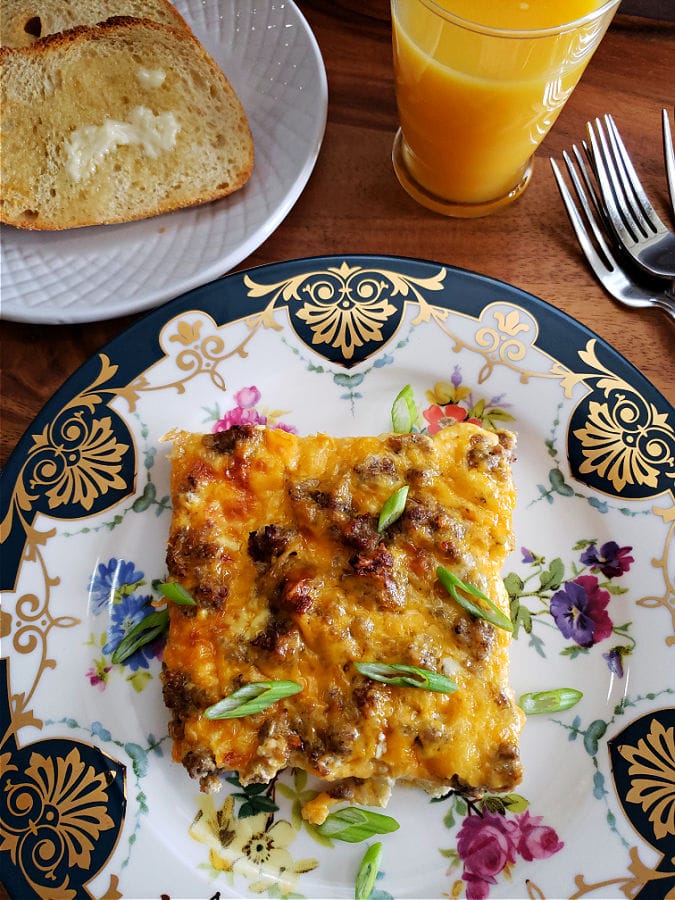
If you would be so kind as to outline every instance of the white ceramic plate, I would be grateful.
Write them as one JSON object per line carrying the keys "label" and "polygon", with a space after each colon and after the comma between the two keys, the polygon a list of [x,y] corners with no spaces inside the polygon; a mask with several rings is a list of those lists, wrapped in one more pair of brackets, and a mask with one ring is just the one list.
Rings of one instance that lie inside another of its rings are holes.
{"label": "white ceramic plate", "polygon": [[3,274],[0,316],[23,322],[68,323],[106,319],[148,309],[225,273],[254,251],[278,226],[296,202],[313,169],[324,134],[327,104],[327,81],[320,51],[308,24],[292,0],[175,0],[176,7],[231,81],[247,113],[255,142],[255,169],[247,186],[221,201],[137,222],[57,232],[30,232],[3,226],[0,235],[0,268]]}
{"label": "white ceramic plate", "polygon": [[571,686],[584,694],[577,707],[527,720],[522,740],[525,779],[513,794],[469,806],[458,794],[433,803],[421,790],[396,789],[386,812],[401,823],[398,832],[382,835],[383,857],[373,898],[667,896],[675,884],[672,850],[675,834],[675,601],[675,509],[672,479],[675,437],[670,406],[616,351],[550,306],[507,285],[434,263],[388,257],[357,256],[298,260],[230,275],[155,310],[89,361],[52,399],[18,446],[3,474],[0,517],[3,559],[2,676],[13,701],[1,703],[5,730],[0,745],[0,833],[5,887],[13,897],[45,896],[60,886],[65,896],[206,898],[231,896],[350,897],[365,844],[319,843],[298,817],[296,800],[311,786],[289,771],[263,793],[278,809],[260,810],[260,795],[236,799],[230,786],[206,799],[171,756],[159,681],[161,641],[116,666],[109,657],[122,631],[144,614],[153,579],[165,576],[165,543],[170,519],[167,447],[159,437],[174,426],[203,431],[247,420],[339,434],[378,433],[389,429],[391,400],[406,382],[413,387],[426,430],[468,416],[518,432],[516,547],[504,570],[519,628],[511,650],[514,692]]}

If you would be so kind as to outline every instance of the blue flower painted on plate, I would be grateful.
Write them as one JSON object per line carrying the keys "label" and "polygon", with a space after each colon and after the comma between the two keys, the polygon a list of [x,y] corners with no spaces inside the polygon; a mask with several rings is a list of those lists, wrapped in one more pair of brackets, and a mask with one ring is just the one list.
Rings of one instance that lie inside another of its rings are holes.
{"label": "blue flower painted on plate", "polygon": [[106,562],[100,562],[91,577],[88,586],[91,610],[97,618],[107,611],[107,627],[100,633],[92,633],[87,644],[99,651],[84,674],[90,685],[100,691],[105,690],[113,671],[127,672],[127,679],[136,691],[141,691],[153,677],[150,671],[152,661],[161,659],[164,643],[163,636],[140,648],[121,664],[113,665],[111,657],[121,640],[140,622],[154,610],[152,595],[139,593],[139,589],[146,584],[144,572],[138,569],[133,561],[112,557]]}
{"label": "blue flower painted on plate", "polygon": [[114,604],[119,597],[129,593],[145,583],[143,572],[136,570],[134,562],[112,558],[106,563],[100,563],[91,578],[89,584],[89,597],[91,610],[97,616],[110,606]]}
{"label": "blue flower painted on plate", "polygon": [[[104,654],[111,655],[125,636],[140,622],[153,611],[151,596],[140,596],[131,594],[122,598],[112,606],[111,617],[112,621],[108,633],[108,640],[102,649]],[[164,639],[159,639],[140,648],[125,661],[124,665],[136,672],[139,668],[147,669],[151,660],[160,657]]]}

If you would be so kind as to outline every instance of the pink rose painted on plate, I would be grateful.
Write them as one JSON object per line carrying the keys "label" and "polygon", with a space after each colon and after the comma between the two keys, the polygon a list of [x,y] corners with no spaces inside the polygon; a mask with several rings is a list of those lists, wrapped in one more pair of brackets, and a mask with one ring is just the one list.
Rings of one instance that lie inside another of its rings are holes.
{"label": "pink rose painted on plate", "polygon": [[463,864],[462,878],[466,885],[466,900],[480,900],[489,896],[490,886],[496,884],[498,876],[516,862],[518,856],[527,861],[547,858],[558,852],[564,846],[553,828],[543,824],[542,817],[531,815],[528,811],[510,818],[501,814],[486,811],[481,814],[471,814],[465,817],[457,837],[457,852]]}
{"label": "pink rose painted on plate", "polygon": [[222,432],[234,426],[251,425],[265,425],[271,428],[277,428],[292,433],[298,433],[294,427],[277,422],[279,412],[264,412],[256,408],[261,398],[261,392],[255,385],[242,388],[233,395],[235,406],[218,419],[213,427],[213,432]]}

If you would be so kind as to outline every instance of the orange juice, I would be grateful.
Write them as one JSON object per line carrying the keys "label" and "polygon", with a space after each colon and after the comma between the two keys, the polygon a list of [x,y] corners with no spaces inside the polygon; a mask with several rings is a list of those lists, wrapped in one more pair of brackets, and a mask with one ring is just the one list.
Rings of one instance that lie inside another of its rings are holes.
{"label": "orange juice", "polygon": [[523,188],[529,178],[533,153],[556,119],[602,37],[618,3],[597,0],[429,0],[392,0],[393,42],[397,100],[401,127],[393,159],[401,182],[421,202],[452,215],[480,215],[509,200]]}

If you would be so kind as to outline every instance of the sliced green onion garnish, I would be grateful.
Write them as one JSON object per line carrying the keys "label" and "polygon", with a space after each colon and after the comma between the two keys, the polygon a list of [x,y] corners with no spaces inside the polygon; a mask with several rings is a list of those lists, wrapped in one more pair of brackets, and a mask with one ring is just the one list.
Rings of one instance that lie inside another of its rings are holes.
{"label": "sliced green onion garnish", "polygon": [[583,695],[581,691],[571,688],[561,688],[550,690],[526,693],[519,698],[519,705],[527,715],[546,714],[554,713],[566,710],[574,706],[582,699]]}
{"label": "sliced green onion garnish", "polygon": [[355,667],[361,674],[376,681],[390,685],[419,688],[424,690],[441,693],[451,693],[457,690],[457,686],[445,676],[427,669],[403,664],[389,664],[376,662],[366,663],[355,662]]}
{"label": "sliced green onion garnish", "polygon": [[354,843],[370,838],[375,834],[386,834],[400,829],[399,823],[392,817],[355,807],[346,807],[328,815],[325,821],[320,825],[316,826],[317,830],[322,836],[347,842]]}
{"label": "sliced green onion garnish", "polygon": [[177,582],[158,582],[156,585],[158,591],[165,597],[178,605],[188,605],[192,606],[196,605],[196,601],[192,596],[182,585]]}
{"label": "sliced green onion garnish", "polygon": [[418,412],[412,388],[408,383],[398,394],[393,403],[391,413],[393,431],[396,433],[409,433],[411,432],[418,417]]}
{"label": "sliced green onion garnish", "polygon": [[377,842],[370,846],[366,852],[363,858],[358,871],[355,886],[355,900],[368,900],[373,890],[379,869],[380,862],[382,854],[382,842]]}
{"label": "sliced green onion garnish", "polygon": [[166,631],[169,623],[169,615],[167,609],[163,609],[152,612],[144,618],[127,633],[117,646],[111,657],[113,664],[122,663],[142,647],[150,643]]}
{"label": "sliced green onion garnish", "polygon": [[[437,577],[446,590],[461,607],[471,614],[487,621],[496,626],[511,632],[513,631],[513,624],[510,618],[503,612],[482,592],[474,586],[464,582],[443,566],[439,565],[436,570]],[[478,604],[458,593],[457,588],[488,605],[488,609]]]}
{"label": "sliced green onion garnish", "polygon": [[209,719],[239,718],[260,712],[281,699],[291,696],[301,691],[302,686],[293,681],[261,681],[246,684],[236,690],[231,694],[204,710],[204,716]]}
{"label": "sliced green onion garnish", "polygon": [[382,507],[379,517],[377,531],[381,533],[401,516],[404,510],[408,494],[409,489],[408,485],[404,485],[392,494],[385,502]]}

